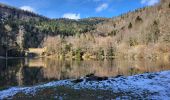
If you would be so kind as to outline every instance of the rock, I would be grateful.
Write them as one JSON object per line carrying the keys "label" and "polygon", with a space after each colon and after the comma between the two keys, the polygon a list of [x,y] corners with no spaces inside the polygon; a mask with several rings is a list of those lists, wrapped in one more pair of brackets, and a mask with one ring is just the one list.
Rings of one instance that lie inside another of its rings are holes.
{"label": "rock", "polygon": [[94,73],[93,73],[86,75],[86,77],[90,77],[94,76]]}
{"label": "rock", "polygon": [[83,81],[83,79],[77,79],[72,81],[74,83],[79,83]]}
{"label": "rock", "polygon": [[103,80],[108,80],[108,77],[103,77]]}
{"label": "rock", "polygon": [[109,78],[107,77],[97,77],[97,80],[100,81],[107,80]]}
{"label": "rock", "polygon": [[86,77],[86,81],[100,81],[107,80],[109,78],[107,77],[100,77],[96,76],[92,76],[87,78]]}
{"label": "rock", "polygon": [[87,82],[88,81],[99,81],[108,80],[108,77],[100,77],[96,76],[93,74],[90,74],[86,75],[86,77],[82,79],[76,79],[71,82],[75,83],[79,83],[83,81],[85,78]]}
{"label": "rock", "polygon": [[97,81],[97,77],[95,76],[90,76],[92,77],[88,77],[87,76],[86,81]]}
{"label": "rock", "polygon": [[118,75],[113,78],[118,78],[124,76],[122,75]]}
{"label": "rock", "polygon": [[151,74],[150,73],[147,77],[150,79],[154,78],[155,76]]}

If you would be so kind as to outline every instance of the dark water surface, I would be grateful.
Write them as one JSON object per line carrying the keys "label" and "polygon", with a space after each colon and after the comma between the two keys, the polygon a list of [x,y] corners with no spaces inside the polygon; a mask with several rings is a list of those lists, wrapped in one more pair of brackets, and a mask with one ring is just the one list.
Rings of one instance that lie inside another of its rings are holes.
{"label": "dark water surface", "polygon": [[168,61],[151,61],[141,60],[137,61],[131,60],[130,61],[126,60],[113,60],[95,61],[91,60],[87,61],[61,61],[54,59],[45,59],[41,58],[35,59],[30,59],[24,58],[26,59],[10,59],[6,61],[5,59],[0,59],[0,90],[4,88],[7,88],[13,86],[28,86],[32,85],[39,84],[51,81],[67,79],[72,79],[79,78],[88,74],[93,73],[98,76],[107,76],[126,75],[126,76],[147,72],[155,72],[165,70],[170,70],[170,62]]}

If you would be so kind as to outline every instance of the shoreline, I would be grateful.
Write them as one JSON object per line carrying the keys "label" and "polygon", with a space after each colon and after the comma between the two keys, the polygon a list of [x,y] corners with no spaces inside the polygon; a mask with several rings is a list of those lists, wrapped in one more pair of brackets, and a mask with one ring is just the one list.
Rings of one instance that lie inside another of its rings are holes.
{"label": "shoreline", "polygon": [[[7,59],[19,59],[30,58],[46,58],[44,57],[8,57]],[[0,59],[5,59],[7,58],[6,57],[0,56]]]}
{"label": "shoreline", "polygon": [[48,88],[50,88],[54,89],[61,86],[70,88],[74,90],[82,90],[84,89],[97,91],[100,90],[112,91],[114,93],[120,93],[118,92],[124,93],[125,97],[126,96],[130,95],[125,93],[131,93],[130,98],[133,94],[134,95],[138,96],[136,98],[140,97],[145,95],[147,100],[148,98],[157,99],[162,99],[167,98],[165,99],[170,99],[170,93],[168,92],[170,89],[170,70],[166,71],[151,73],[146,73],[132,76],[124,77],[126,76],[112,77],[107,78],[109,79],[98,81],[94,80],[88,81],[86,77],[79,78],[82,80],[76,83],[72,81],[75,81],[75,79],[71,79],[65,80],[55,81],[40,85],[28,87],[12,87],[8,89],[0,91],[0,99],[5,99],[10,97],[14,97],[19,93],[23,93],[21,94],[36,96],[39,91],[42,91]]}

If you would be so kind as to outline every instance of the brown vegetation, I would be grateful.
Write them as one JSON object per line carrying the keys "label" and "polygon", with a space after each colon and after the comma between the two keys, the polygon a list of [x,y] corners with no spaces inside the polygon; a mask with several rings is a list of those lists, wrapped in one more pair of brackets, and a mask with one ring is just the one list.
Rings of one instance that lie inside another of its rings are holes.
{"label": "brown vegetation", "polygon": [[[59,52],[56,54],[64,55],[71,54],[70,56],[74,58],[74,57],[93,58],[97,59],[100,58],[113,58],[117,57],[130,58],[135,58],[133,59],[139,58],[160,59],[164,58],[168,59],[170,58],[169,56],[163,57],[163,55],[169,55],[170,53],[170,18],[170,10],[167,3],[168,2],[170,2],[166,0],[162,0],[160,4],[150,7],[148,7],[131,12],[116,18],[110,19],[107,21],[100,23],[96,25],[96,29],[91,31],[87,33],[82,34],[78,36],[71,36],[62,38],[58,37],[48,37],[45,42],[44,46],[48,48],[50,49],[48,50],[55,50],[52,52]],[[53,41],[52,44],[49,45],[47,41]]]}

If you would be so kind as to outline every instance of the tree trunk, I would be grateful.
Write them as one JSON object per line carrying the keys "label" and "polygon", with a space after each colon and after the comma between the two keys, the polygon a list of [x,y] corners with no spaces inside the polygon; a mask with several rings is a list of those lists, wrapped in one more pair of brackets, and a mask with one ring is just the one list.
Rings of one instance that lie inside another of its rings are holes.
{"label": "tree trunk", "polygon": [[6,67],[8,67],[8,51],[6,47],[5,55],[6,63]]}

